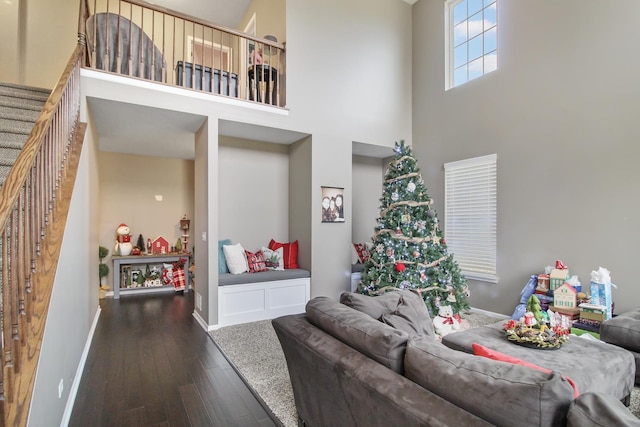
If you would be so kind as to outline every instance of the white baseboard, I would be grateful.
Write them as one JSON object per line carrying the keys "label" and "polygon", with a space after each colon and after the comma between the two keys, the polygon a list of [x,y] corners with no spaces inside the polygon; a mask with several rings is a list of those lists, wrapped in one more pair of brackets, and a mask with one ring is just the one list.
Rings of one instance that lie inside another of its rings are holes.
{"label": "white baseboard", "polygon": [[212,330],[217,329],[220,327],[217,325],[213,325],[211,326],[207,324],[197,311],[194,310],[193,315],[192,313],[193,316],[201,327],[206,331],[204,332],[209,332]]}
{"label": "white baseboard", "polygon": [[60,426],[64,427],[68,426],[77,394],[77,393],[84,369],[95,331],[101,312],[99,305],[97,310],[88,335],[76,372],[69,394],[61,422]]}
{"label": "white baseboard", "polygon": [[494,312],[481,309],[477,308],[471,307],[471,310],[478,313],[484,314],[488,316],[494,317],[507,319],[511,317],[510,316],[499,313]]}

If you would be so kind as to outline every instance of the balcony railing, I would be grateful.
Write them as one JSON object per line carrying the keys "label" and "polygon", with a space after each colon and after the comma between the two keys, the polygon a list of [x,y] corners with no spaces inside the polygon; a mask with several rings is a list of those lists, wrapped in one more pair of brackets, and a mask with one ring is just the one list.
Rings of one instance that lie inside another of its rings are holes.
{"label": "balcony railing", "polygon": [[282,76],[285,72],[285,46],[268,37],[259,38],[138,0],[81,0],[79,32],[85,35],[88,49],[85,67],[217,95],[279,106],[285,106],[285,93]]}

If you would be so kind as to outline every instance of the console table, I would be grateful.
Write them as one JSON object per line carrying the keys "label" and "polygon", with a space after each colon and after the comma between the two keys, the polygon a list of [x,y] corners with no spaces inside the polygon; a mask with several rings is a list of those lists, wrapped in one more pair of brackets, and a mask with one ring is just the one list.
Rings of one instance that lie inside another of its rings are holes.
{"label": "console table", "polygon": [[156,289],[156,290],[173,288],[173,285],[158,286],[150,287],[141,287],[120,289],[121,266],[126,265],[152,265],[166,263],[173,263],[185,258],[185,291],[190,290],[190,283],[189,270],[191,253],[185,254],[169,254],[147,255],[125,256],[112,256],[113,266],[113,291],[114,299],[119,299],[121,291],[129,292],[134,291]]}

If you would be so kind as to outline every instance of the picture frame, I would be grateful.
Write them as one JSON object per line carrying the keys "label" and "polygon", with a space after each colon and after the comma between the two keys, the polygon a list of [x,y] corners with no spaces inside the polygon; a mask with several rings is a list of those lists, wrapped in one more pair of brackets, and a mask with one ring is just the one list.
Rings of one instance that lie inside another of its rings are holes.
{"label": "picture frame", "polygon": [[344,204],[344,187],[321,186],[321,211],[322,213],[321,218],[323,223],[345,223]]}

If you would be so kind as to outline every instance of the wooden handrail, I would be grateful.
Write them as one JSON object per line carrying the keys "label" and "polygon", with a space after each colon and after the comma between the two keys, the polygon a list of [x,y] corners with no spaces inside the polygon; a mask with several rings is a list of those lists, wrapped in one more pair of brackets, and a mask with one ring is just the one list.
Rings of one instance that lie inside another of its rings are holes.
{"label": "wooden handrail", "polygon": [[81,145],[84,138],[85,125],[78,123],[80,104],[80,73],[85,46],[79,41],[65,69],[46,102],[0,191],[0,278],[2,329],[0,361],[0,426],[26,426],[44,330],[68,209],[68,205]]}
{"label": "wooden handrail", "polygon": [[34,161],[42,146],[46,134],[53,120],[56,109],[61,100],[66,87],[71,76],[79,61],[83,56],[82,48],[79,44],[75,49],[64,71],[46,102],[30,134],[7,177],[0,193],[0,230],[6,227],[7,221],[14,204],[20,195],[19,190],[25,183],[27,179],[28,173]]}

